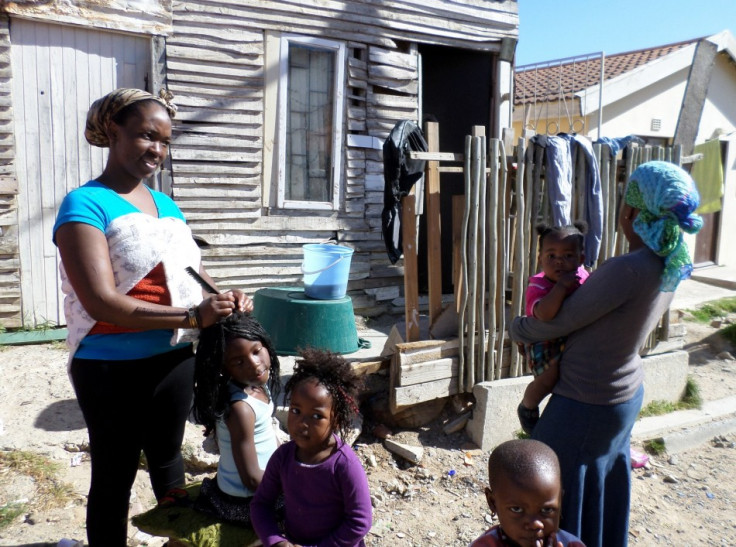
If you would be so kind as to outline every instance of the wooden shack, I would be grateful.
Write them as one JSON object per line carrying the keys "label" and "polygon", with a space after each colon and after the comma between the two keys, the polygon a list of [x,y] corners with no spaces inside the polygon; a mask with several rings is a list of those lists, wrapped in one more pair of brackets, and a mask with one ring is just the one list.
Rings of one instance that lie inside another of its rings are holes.
{"label": "wooden shack", "polygon": [[[203,250],[205,265],[222,288],[241,287],[251,292],[267,286],[293,286],[301,284],[302,245],[332,239],[355,249],[348,290],[358,314],[384,312],[401,293],[404,265],[389,262],[381,234],[384,181],[381,145],[391,129],[399,120],[421,120],[427,115],[441,123],[440,148],[449,151],[462,144],[468,127],[482,124],[492,138],[510,125],[513,53],[518,35],[517,2],[510,0],[307,1],[201,0],[51,1],[42,3],[5,2],[0,9],[0,322],[6,327],[64,323],[58,280],[58,255],[50,237],[56,210],[65,193],[100,172],[105,152],[90,151],[80,133],[86,109],[95,98],[116,87],[170,88],[178,105],[170,165],[153,184],[172,194],[196,233],[210,244]],[[441,267],[451,268],[449,251]],[[454,193],[451,180],[442,193]]]}

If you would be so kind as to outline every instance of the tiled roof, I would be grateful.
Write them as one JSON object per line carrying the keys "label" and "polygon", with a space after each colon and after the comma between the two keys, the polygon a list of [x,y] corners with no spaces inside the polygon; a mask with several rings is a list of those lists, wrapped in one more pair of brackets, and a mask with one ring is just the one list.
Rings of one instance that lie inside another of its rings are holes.
{"label": "tiled roof", "polygon": [[[599,83],[600,75],[600,54],[593,56],[582,56],[577,59],[531,65],[523,70],[516,70],[515,77],[514,104],[521,104],[569,99],[577,92]],[[699,41],[699,38],[669,45],[606,56],[604,66],[604,80],[608,80]]]}

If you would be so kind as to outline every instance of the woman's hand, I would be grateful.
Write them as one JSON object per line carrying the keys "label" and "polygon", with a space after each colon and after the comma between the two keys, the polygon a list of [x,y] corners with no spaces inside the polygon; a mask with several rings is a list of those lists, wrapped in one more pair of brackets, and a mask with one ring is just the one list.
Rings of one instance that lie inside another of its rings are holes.
{"label": "woman's hand", "polygon": [[250,313],[253,309],[253,300],[240,290],[236,289],[208,297],[200,303],[197,307],[199,315],[200,328],[205,328],[212,325],[217,322],[220,318],[230,316],[235,310]]}
{"label": "woman's hand", "polygon": [[221,318],[231,315],[237,307],[237,300],[232,291],[211,296],[202,301],[197,307],[199,323],[199,328],[206,328],[216,323]]}
{"label": "woman's hand", "polygon": [[253,311],[253,303],[252,299],[239,289],[234,289],[230,292],[234,295],[237,306],[236,308],[237,310],[249,313]]}

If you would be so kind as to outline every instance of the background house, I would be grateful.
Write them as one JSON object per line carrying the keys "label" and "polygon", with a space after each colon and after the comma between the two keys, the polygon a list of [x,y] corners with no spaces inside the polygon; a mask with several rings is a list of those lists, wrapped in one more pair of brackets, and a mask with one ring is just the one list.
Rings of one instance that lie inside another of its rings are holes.
{"label": "background house", "polygon": [[[513,124],[516,136],[572,132],[586,135],[594,141],[600,137],[614,138],[635,135],[652,145],[682,144],[685,156],[692,154],[695,146],[714,139],[719,139],[723,174],[723,194],[720,210],[704,214],[705,226],[697,236],[686,236],[696,265],[736,265],[736,248],[728,238],[736,229],[736,101],[736,42],[729,30],[711,36],[648,49],[605,56],[599,53],[520,67],[516,69]],[[700,186],[709,183],[704,178],[694,177]]]}
{"label": "background house", "polygon": [[440,148],[447,151],[462,151],[463,139],[473,125],[484,125],[491,137],[510,125],[513,53],[519,29],[516,1],[348,1],[319,3],[307,1],[218,1],[122,0],[105,3],[55,0],[41,4],[5,3],[0,9],[0,317],[3,327],[64,323],[58,280],[58,255],[50,237],[57,207],[66,192],[101,172],[105,151],[90,149],[81,136],[85,115],[90,102],[115,87],[132,86],[157,91],[164,83],[175,95],[178,106],[170,164],[152,184],[172,194],[196,233],[210,244],[203,252],[206,267],[222,288],[241,287],[251,292],[265,286],[301,284],[302,245],[332,239],[355,248],[349,290],[357,312],[377,314],[401,294],[402,262],[390,266],[379,229],[384,187],[381,145],[395,123],[404,119],[420,120],[427,112],[440,122]]}

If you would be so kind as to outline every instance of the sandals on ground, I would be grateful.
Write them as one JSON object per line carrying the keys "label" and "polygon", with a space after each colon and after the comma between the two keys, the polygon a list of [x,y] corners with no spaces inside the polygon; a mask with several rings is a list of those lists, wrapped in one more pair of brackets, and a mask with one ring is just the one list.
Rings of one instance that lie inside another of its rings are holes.
{"label": "sandals on ground", "polygon": [[192,502],[189,497],[189,493],[183,488],[170,488],[163,497],[158,500],[158,505],[164,507],[176,506],[185,507],[191,506]]}

